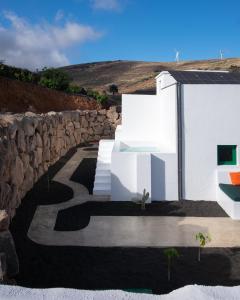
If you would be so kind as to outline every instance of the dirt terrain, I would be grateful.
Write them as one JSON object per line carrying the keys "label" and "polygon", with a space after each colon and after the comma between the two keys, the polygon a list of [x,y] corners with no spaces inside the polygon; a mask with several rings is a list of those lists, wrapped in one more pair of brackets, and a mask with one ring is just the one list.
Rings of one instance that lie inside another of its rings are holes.
{"label": "dirt terrain", "polygon": [[43,113],[51,111],[62,111],[66,110],[87,109],[96,109],[100,108],[96,101],[88,97],[84,96],[77,96],[69,95],[65,93],[38,86],[38,85],[23,82],[6,78],[0,76],[0,112],[7,112],[20,113],[28,111],[39,113]]}
{"label": "dirt terrain", "polygon": [[186,61],[182,61],[178,63],[174,62],[149,62],[127,61],[116,61],[98,62],[85,64],[73,65],[62,68],[69,73],[75,83],[86,88],[93,88],[97,90],[108,90],[109,85],[113,83],[117,84],[119,89],[119,93],[151,93],[155,92],[155,76],[163,70],[168,70],[172,69],[179,70],[184,70],[199,69],[204,70],[208,69],[213,70],[226,70],[233,65],[240,66],[240,58],[230,58],[222,60],[216,59],[208,60]]}
{"label": "dirt terrain", "polygon": [[[68,72],[74,83],[86,89],[89,88],[99,91],[108,91],[109,85],[115,83],[119,89],[119,94],[112,96],[108,104],[121,104],[121,93],[155,94],[155,76],[163,70],[189,70],[194,69],[207,70],[228,70],[232,65],[236,66],[240,66],[240,58],[231,58],[222,60],[212,59],[213,60],[183,61],[178,63],[174,62],[149,62],[127,61],[119,61],[97,62],[67,66],[62,69]],[[57,111],[81,109],[96,109],[100,108],[96,101],[88,97],[79,95],[75,96],[41,87],[37,85],[9,79],[4,77],[0,77],[0,112],[10,112],[19,113],[27,111],[31,111],[39,113],[44,113],[50,111]]]}

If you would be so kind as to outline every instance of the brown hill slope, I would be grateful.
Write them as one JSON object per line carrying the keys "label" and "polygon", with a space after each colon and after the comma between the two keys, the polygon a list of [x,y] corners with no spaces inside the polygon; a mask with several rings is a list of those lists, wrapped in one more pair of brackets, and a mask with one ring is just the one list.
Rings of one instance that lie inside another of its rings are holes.
{"label": "brown hill slope", "polygon": [[118,85],[120,93],[153,92],[155,91],[155,81],[154,79],[157,74],[163,70],[167,70],[171,69],[182,70],[197,69],[224,70],[228,69],[231,65],[235,65],[240,66],[240,58],[230,58],[228,59],[221,60],[215,59],[209,60],[187,61],[183,61],[178,63],[174,62],[165,63],[163,62],[149,62],[127,61],[118,61],[100,62],[67,66],[67,67],[62,68],[69,73],[75,83],[83,87],[96,89],[97,90],[108,90],[108,87],[112,82]]}
{"label": "brown hill slope", "polygon": [[75,96],[66,94],[62,92],[52,90],[33,84],[23,82],[2,77],[0,77],[0,112],[11,111],[9,112],[19,113],[28,111],[32,111],[40,113],[51,111],[62,111],[66,110],[87,109],[96,109],[100,108],[96,101],[88,97],[84,96]]}

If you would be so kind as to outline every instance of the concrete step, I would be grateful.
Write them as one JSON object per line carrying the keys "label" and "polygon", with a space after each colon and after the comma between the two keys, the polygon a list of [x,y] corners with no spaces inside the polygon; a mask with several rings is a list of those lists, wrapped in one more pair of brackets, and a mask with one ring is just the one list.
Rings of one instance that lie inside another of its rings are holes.
{"label": "concrete step", "polygon": [[95,176],[95,180],[94,185],[95,185],[99,183],[110,184],[111,182],[111,180],[110,176]]}
{"label": "concrete step", "polygon": [[99,195],[106,196],[110,196],[111,192],[110,190],[102,190],[94,189],[93,191],[93,195]]}
{"label": "concrete step", "polygon": [[111,186],[111,183],[105,183],[99,182],[101,183],[95,183],[94,188],[94,189],[103,190],[109,190]]}
{"label": "concrete step", "polygon": [[98,195],[94,194],[96,195],[91,195],[92,197],[87,201],[97,201],[102,202],[111,201],[111,199],[110,195]]}
{"label": "concrete step", "polygon": [[99,170],[101,169],[96,169],[95,176],[99,176],[103,175],[104,176],[111,176],[111,173],[109,169],[103,169]]}
{"label": "concrete step", "polygon": [[93,192],[94,195],[110,195],[111,191],[111,184],[109,183],[99,183],[95,182]]}
{"label": "concrete step", "polygon": [[106,144],[111,144],[111,146],[114,142],[114,140],[112,139],[102,139],[101,141],[100,139],[99,145]]}
{"label": "concrete step", "polygon": [[99,151],[98,154],[100,156],[104,156],[102,157],[107,156],[111,156],[112,154],[112,152],[111,151],[107,152],[109,151]]}
{"label": "concrete step", "polygon": [[107,158],[104,158],[98,157],[97,161],[100,163],[104,163],[109,164],[111,163],[111,159]]}
{"label": "concrete step", "polygon": [[98,152],[98,154],[103,154],[103,156],[106,152],[106,155],[111,155],[112,151],[112,148],[100,148]]}
{"label": "concrete step", "polygon": [[99,150],[107,150],[111,151],[113,148],[114,142],[110,143],[103,143],[99,144]]}
{"label": "concrete step", "polygon": [[109,163],[102,162],[98,160],[97,161],[97,169],[102,170],[110,170],[111,166],[111,164]]}
{"label": "concrete step", "polygon": [[111,166],[111,156],[114,143],[114,140],[101,140],[99,143],[99,148],[98,153],[97,164],[96,168],[94,185],[93,194],[96,195],[101,195],[103,196],[112,194],[111,193],[111,174],[110,170]]}

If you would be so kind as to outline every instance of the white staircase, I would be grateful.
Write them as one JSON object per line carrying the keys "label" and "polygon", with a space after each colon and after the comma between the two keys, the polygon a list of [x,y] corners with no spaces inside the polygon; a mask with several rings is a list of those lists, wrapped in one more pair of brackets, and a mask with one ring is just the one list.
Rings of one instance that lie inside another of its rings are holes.
{"label": "white staircase", "polygon": [[99,145],[98,153],[97,164],[95,175],[94,187],[93,192],[94,195],[110,195],[111,193],[111,156],[114,143],[114,140],[100,140]]}

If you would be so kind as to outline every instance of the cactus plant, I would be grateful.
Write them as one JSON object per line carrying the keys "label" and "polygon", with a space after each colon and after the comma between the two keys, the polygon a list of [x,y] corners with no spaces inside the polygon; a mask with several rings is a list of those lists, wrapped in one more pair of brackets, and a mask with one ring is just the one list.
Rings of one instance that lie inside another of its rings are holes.
{"label": "cactus plant", "polygon": [[200,232],[196,234],[196,240],[199,241],[198,255],[198,259],[199,263],[201,259],[201,248],[204,248],[207,243],[211,241],[211,238],[209,234],[205,234],[201,232]]}
{"label": "cactus plant", "polygon": [[144,210],[145,210],[146,207],[145,206],[146,203],[149,198],[149,192],[146,192],[146,190],[144,187],[143,194],[141,201],[141,209]]}

